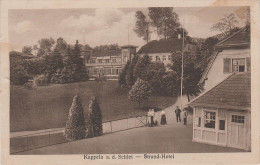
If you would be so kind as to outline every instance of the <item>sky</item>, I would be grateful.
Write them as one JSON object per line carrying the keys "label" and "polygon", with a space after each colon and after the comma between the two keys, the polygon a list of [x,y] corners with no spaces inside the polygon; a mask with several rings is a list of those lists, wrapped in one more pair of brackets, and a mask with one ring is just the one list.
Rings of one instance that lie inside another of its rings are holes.
{"label": "sky", "polygon": [[[135,13],[136,11],[140,10],[147,14],[149,10],[146,8],[90,8],[86,9],[13,9],[9,10],[9,40],[12,50],[21,51],[23,46],[29,46],[36,45],[38,40],[51,37],[55,39],[62,37],[68,44],[74,44],[76,40],[83,44],[88,44],[92,47],[105,44],[114,44],[116,43],[120,46],[129,44],[141,47],[145,42],[142,38],[138,37],[133,30],[136,22]],[[191,37],[207,38],[218,33],[210,30],[211,26],[226,15],[234,12],[239,22],[239,26],[243,26],[246,16],[245,7],[205,7],[201,8],[197,7],[187,7],[183,8],[177,7],[173,9],[178,15],[182,25],[188,32]],[[151,40],[158,39],[157,34],[152,34]]]}

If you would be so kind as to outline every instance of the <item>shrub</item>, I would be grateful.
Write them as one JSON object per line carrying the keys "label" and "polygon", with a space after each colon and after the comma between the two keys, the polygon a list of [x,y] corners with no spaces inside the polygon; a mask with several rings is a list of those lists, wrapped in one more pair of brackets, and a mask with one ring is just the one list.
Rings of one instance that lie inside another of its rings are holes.
{"label": "shrub", "polygon": [[25,83],[23,86],[25,89],[30,89],[28,90],[33,89],[33,84],[30,82]]}
{"label": "shrub", "polygon": [[48,85],[48,80],[46,76],[45,75],[41,75],[34,78],[34,83],[35,85],[40,86]]}
{"label": "shrub", "polygon": [[83,109],[81,103],[80,97],[76,95],[77,96],[74,96],[72,104],[70,109],[69,110],[68,118],[67,120],[65,129],[64,134],[65,138],[70,141],[85,138],[86,127],[85,122]]}
{"label": "shrub", "polygon": [[98,103],[97,99],[94,97],[93,97],[90,102],[89,107],[89,111],[87,119],[87,131],[86,136],[88,137],[99,136],[101,135],[103,131],[102,126],[102,117],[101,110]]}
{"label": "shrub", "polygon": [[128,97],[130,100],[134,102],[138,102],[139,104],[139,109],[140,107],[140,103],[145,100],[146,100],[150,97],[151,93],[150,87],[149,86],[147,82],[142,80],[143,79],[138,78],[131,90],[129,92]]}
{"label": "shrub", "polygon": [[28,83],[29,76],[25,70],[24,70],[22,66],[18,66],[16,67],[11,69],[10,78],[12,84],[17,85],[22,85],[26,83],[27,81]]}

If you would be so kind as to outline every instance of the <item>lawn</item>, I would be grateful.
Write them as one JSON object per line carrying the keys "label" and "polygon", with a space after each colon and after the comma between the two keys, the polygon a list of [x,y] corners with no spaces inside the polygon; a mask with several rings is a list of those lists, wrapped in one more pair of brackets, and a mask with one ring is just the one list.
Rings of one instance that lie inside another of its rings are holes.
{"label": "lawn", "polygon": [[138,108],[138,103],[134,103],[128,100],[127,95],[128,90],[118,87],[117,81],[109,81],[100,83],[92,81],[85,82],[66,84],[54,84],[47,86],[36,87],[32,90],[28,90],[18,86],[11,86],[10,93],[11,91],[10,106],[10,132],[36,130],[43,129],[65,127],[68,111],[72,102],[73,96],[77,94],[81,97],[83,107],[86,115],[87,114],[89,101],[92,95],[97,96],[102,111],[103,121],[115,120],[128,117],[145,114],[147,107],[154,107],[161,109],[169,106],[175,103],[176,98],[171,97],[153,96],[147,101],[141,104],[141,109]]}

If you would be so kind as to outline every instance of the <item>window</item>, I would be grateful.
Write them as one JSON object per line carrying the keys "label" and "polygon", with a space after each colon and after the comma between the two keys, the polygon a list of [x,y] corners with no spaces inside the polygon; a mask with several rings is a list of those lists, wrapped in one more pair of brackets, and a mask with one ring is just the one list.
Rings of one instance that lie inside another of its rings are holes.
{"label": "window", "polygon": [[95,59],[91,59],[91,63],[95,63]]}
{"label": "window", "polygon": [[115,63],[116,63],[116,59],[112,59],[112,62]]}
{"label": "window", "polygon": [[224,71],[224,73],[239,72],[247,72],[245,71],[249,72],[251,71],[251,67],[250,69],[251,64],[250,57],[245,57],[247,58],[225,58],[223,59],[224,65],[223,73]]}
{"label": "window", "polygon": [[105,62],[108,63],[109,63],[109,59],[106,59]]}
{"label": "window", "polygon": [[225,130],[225,120],[219,120],[219,130]]}
{"label": "window", "polygon": [[215,130],[215,124],[216,116],[216,112],[206,111],[204,113],[204,127],[207,128],[214,128]]}
{"label": "window", "polygon": [[237,123],[244,123],[245,117],[243,116],[236,115],[232,115],[232,122]]}
{"label": "window", "polygon": [[160,57],[158,56],[156,56],[156,61],[160,61]]}
{"label": "window", "polygon": [[171,55],[168,55],[168,59],[169,61],[173,58],[172,57]]}
{"label": "window", "polygon": [[164,62],[166,60],[166,56],[164,54],[163,59]]}
{"label": "window", "polygon": [[100,59],[99,58],[98,63],[102,63],[102,59]]}
{"label": "window", "polygon": [[245,72],[245,59],[243,58],[235,58],[237,59],[232,59],[232,72]]}

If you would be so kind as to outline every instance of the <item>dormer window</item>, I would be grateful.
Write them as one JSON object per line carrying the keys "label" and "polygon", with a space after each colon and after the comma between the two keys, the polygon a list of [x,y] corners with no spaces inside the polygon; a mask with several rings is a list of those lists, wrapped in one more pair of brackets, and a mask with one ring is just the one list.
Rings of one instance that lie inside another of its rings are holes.
{"label": "dormer window", "polygon": [[224,58],[223,61],[223,67],[224,65],[223,72],[226,73],[243,72],[249,72],[251,71],[250,66],[251,68],[250,61],[250,57],[245,57],[247,58]]}
{"label": "dormer window", "polygon": [[245,72],[245,58],[234,58],[236,59],[232,59],[232,72]]}

